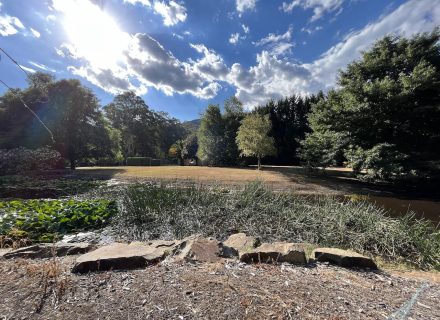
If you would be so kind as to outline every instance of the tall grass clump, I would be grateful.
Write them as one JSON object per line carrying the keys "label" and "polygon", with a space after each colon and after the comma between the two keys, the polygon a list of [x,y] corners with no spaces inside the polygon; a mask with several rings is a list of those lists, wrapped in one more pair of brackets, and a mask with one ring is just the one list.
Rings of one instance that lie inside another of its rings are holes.
{"label": "tall grass clump", "polygon": [[431,222],[424,220],[417,220],[411,214],[401,218],[389,218],[385,210],[370,203],[361,201],[355,202],[325,196],[315,197],[273,192],[261,183],[255,183],[244,186],[244,190],[230,191],[219,188],[198,185],[174,186],[164,183],[132,184],[121,191],[120,211],[112,223],[124,237],[134,240],[144,240],[158,238],[169,239],[180,238],[196,233],[223,239],[235,231],[243,232],[260,238],[264,241],[276,241],[305,242],[318,245],[345,248],[372,255],[378,255],[386,259],[404,261],[425,268],[440,269],[440,233]]}

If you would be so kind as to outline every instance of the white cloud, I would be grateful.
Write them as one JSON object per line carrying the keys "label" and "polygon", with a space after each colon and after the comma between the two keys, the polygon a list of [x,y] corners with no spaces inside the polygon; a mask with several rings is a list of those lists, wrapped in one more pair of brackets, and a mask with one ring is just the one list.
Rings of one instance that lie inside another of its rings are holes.
{"label": "white cloud", "polygon": [[[304,9],[313,9],[313,15],[310,21],[314,21],[320,19],[326,12],[330,12],[334,11],[338,9],[342,9],[341,7],[344,1],[345,0],[294,0],[290,2],[283,2],[280,8],[285,12],[292,12],[294,8],[298,6]],[[339,11],[337,14],[341,13]]]}
{"label": "white cloud", "polygon": [[230,43],[234,45],[238,43],[240,35],[239,33],[235,33],[231,34],[231,35],[229,39],[229,43]]}
{"label": "white cloud", "polygon": [[[68,68],[74,73],[87,79],[108,92],[115,93],[130,89],[141,93],[152,87],[168,95],[179,94],[189,94],[202,99],[215,98],[224,82],[236,88],[236,94],[248,108],[263,103],[272,98],[279,98],[296,93],[305,94],[335,86],[337,71],[360,56],[360,50],[366,50],[373,42],[389,33],[399,34],[409,36],[417,32],[428,31],[440,24],[440,7],[431,0],[412,0],[402,5],[394,11],[359,30],[346,35],[342,41],[331,48],[316,60],[305,63],[299,62],[284,54],[291,49],[293,33],[292,27],[282,34],[272,34],[254,43],[262,50],[257,55],[255,66],[247,67],[237,63],[228,66],[218,53],[202,44],[189,44],[197,53],[199,57],[185,60],[177,58],[155,39],[145,33],[132,36],[118,29],[112,29],[112,37],[103,37],[100,42],[103,51],[81,51],[72,43],[67,43],[56,49],[58,54],[78,60],[82,66]],[[118,64],[100,63],[95,58],[112,49],[118,38],[124,39],[122,50],[116,48]],[[98,15],[104,13],[93,10],[93,21],[101,21]],[[63,4],[69,0],[61,0]]]}
{"label": "white cloud", "polygon": [[279,34],[279,35],[272,33],[270,33],[265,37],[254,43],[257,46],[263,46],[272,43],[276,43],[282,41],[290,41],[292,36],[293,29],[290,25],[289,28],[284,34]]}
{"label": "white cloud", "polygon": [[314,33],[323,29],[323,27],[321,26],[316,26],[315,28],[311,28],[305,27],[302,28],[301,31],[309,34],[309,35]]}
{"label": "white cloud", "polygon": [[34,37],[39,38],[40,38],[41,35],[40,32],[39,32],[36,30],[32,28],[30,28],[30,30]]}
{"label": "white cloud", "polygon": [[22,65],[19,66],[26,71],[31,73],[35,73],[37,71],[31,68],[27,67],[26,67]]}
{"label": "white cloud", "polygon": [[320,89],[328,89],[335,85],[338,71],[352,61],[360,57],[360,52],[367,49],[378,39],[390,33],[408,36],[418,32],[430,31],[440,23],[440,6],[429,0],[413,0],[401,5],[398,9],[357,31],[347,35],[344,40],[331,48],[318,59],[309,63],[302,63],[280,58],[267,51],[262,51],[257,57],[257,64],[247,70],[239,64],[234,64],[229,75],[229,80],[237,89],[237,95],[248,107],[263,103],[269,99],[299,93],[303,94],[314,92]]}
{"label": "white cloud", "polygon": [[144,6],[151,7],[151,2],[148,0],[124,0],[124,3],[129,3],[133,5],[139,4]]}
{"label": "white cloud", "polygon": [[23,24],[17,17],[13,17],[6,14],[2,15],[0,15],[0,35],[5,37],[8,36],[13,35],[18,33],[20,29],[24,31],[25,28]]}
{"label": "white cloud", "polygon": [[248,34],[250,32],[250,28],[244,24],[241,25],[245,34]]}
{"label": "white cloud", "polygon": [[255,9],[257,0],[236,0],[236,9],[239,13],[240,15],[246,11],[249,10],[253,10]]}
{"label": "white cloud", "polygon": [[49,71],[54,73],[57,71],[55,70],[50,68],[43,64],[38,63],[31,61],[29,61],[29,65],[30,64],[40,69],[45,71]]}
{"label": "white cloud", "polygon": [[172,0],[167,3],[160,1],[156,1],[154,4],[154,9],[155,13],[159,14],[163,17],[164,21],[164,25],[168,26],[172,26],[180,22],[184,22],[187,17],[187,9],[182,5]]}
{"label": "white cloud", "polygon": [[295,45],[291,41],[293,30],[292,26],[289,26],[289,29],[283,34],[277,34],[271,33],[266,36],[258,41],[252,43],[256,46],[264,46],[268,50],[269,50],[271,54],[278,55],[284,54],[286,53],[290,53],[291,49]]}

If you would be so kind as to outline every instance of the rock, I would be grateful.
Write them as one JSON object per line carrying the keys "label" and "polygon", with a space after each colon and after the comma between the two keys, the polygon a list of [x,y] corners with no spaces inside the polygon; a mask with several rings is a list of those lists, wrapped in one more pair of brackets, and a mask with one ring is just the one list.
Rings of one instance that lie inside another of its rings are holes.
{"label": "rock", "polygon": [[223,242],[222,256],[226,257],[230,257],[239,256],[240,253],[244,253],[249,251],[253,249],[257,246],[259,241],[252,236],[248,236],[244,233],[237,233],[230,236],[227,240]]}
{"label": "rock", "polygon": [[377,266],[373,260],[360,254],[353,251],[345,250],[334,248],[318,248],[312,251],[312,255],[316,261],[323,262],[329,262],[344,267],[353,267],[366,268],[377,269]]}
{"label": "rock", "polygon": [[248,263],[264,263],[285,262],[295,264],[306,264],[306,257],[304,249],[301,245],[292,243],[276,242],[274,243],[264,243],[260,246],[250,251],[240,254],[240,261]]}
{"label": "rock", "polygon": [[78,258],[72,270],[75,273],[85,273],[91,271],[99,271],[125,269],[143,268],[149,265],[160,262],[166,256],[173,253],[179,243],[175,241],[162,241],[158,240],[143,243],[141,242],[134,242],[130,244],[116,243],[102,247],[96,250],[83,255]]}
{"label": "rock", "polygon": [[92,245],[87,243],[77,243],[73,244],[36,244],[31,246],[25,247],[5,253],[3,257],[7,259],[16,258],[28,258],[32,259],[45,258],[50,258],[54,256],[60,257],[70,255],[83,254],[92,250],[96,248]]}
{"label": "rock", "polygon": [[221,251],[222,245],[216,240],[211,238],[209,239],[204,238],[198,235],[194,235],[186,238],[182,240],[177,252],[176,255],[179,258],[192,262],[198,261],[199,262],[207,262],[211,263],[221,261]]}
{"label": "rock", "polygon": [[0,249],[0,258],[2,258],[5,254],[10,252],[12,250],[8,248],[6,249]]}

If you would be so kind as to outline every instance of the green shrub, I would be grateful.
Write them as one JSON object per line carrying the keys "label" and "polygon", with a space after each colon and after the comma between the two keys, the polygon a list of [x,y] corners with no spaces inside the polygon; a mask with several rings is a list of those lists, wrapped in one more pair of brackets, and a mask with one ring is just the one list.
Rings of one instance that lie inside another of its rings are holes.
{"label": "green shrub", "polygon": [[0,202],[0,235],[10,235],[24,232],[32,241],[51,242],[63,234],[85,230],[101,228],[107,224],[116,211],[116,206],[113,201],[101,200],[90,200],[86,201],[70,200],[15,200]]}
{"label": "green shrub", "polygon": [[130,166],[150,166],[152,161],[153,160],[149,157],[128,157],[127,160],[127,165]]}
{"label": "green shrub", "polygon": [[[406,161],[408,156],[398,151],[395,145],[385,143],[375,145],[372,149],[365,150],[359,147],[353,150],[346,152],[346,156],[349,160],[349,164],[353,169],[353,170],[361,179],[371,181],[391,181],[407,174]],[[365,175],[360,175],[361,171],[365,171]]]}
{"label": "green shrub", "polygon": [[148,183],[131,185],[123,189],[119,213],[113,221],[114,226],[123,236],[133,240],[146,240],[155,238],[170,239],[180,238],[197,233],[224,239],[233,231],[241,231],[260,238],[264,241],[276,241],[305,242],[325,246],[332,246],[351,249],[363,253],[380,256],[392,260],[403,260],[424,268],[440,269],[440,233],[428,220],[416,220],[411,216],[398,219],[389,217],[384,209],[363,201],[345,201],[331,197],[308,197],[283,193],[274,193],[261,184],[248,184],[243,191],[234,191],[198,186],[180,187],[173,185]]}

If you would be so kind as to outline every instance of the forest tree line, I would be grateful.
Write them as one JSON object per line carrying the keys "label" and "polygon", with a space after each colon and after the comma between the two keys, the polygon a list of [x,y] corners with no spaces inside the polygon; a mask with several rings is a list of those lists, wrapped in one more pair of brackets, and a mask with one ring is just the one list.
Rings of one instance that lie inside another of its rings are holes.
{"label": "forest tree line", "polygon": [[[440,32],[438,28],[430,33],[417,34],[410,38],[387,36],[379,40],[356,61],[352,62],[339,74],[336,88],[328,92],[302,96],[293,93],[290,97],[268,103],[247,112],[236,96],[226,100],[223,106],[210,104],[201,117],[199,126],[186,126],[168,114],[150,109],[143,99],[132,92],[126,92],[116,96],[110,104],[102,106],[93,92],[76,80],[56,80],[52,75],[35,73],[29,77],[28,88],[10,90],[0,97],[0,148],[9,149],[21,146],[32,148],[51,146],[70,162],[72,169],[78,164],[124,164],[128,157],[145,156],[156,158],[198,158],[203,164],[215,166],[234,166],[249,163],[249,159],[262,158],[269,164],[302,164],[312,167],[349,166],[357,173],[372,179],[389,180],[409,176],[427,177],[435,174],[440,166]],[[24,101],[49,129],[45,129],[32,113],[23,106]],[[259,142],[247,138],[260,134]]]}

